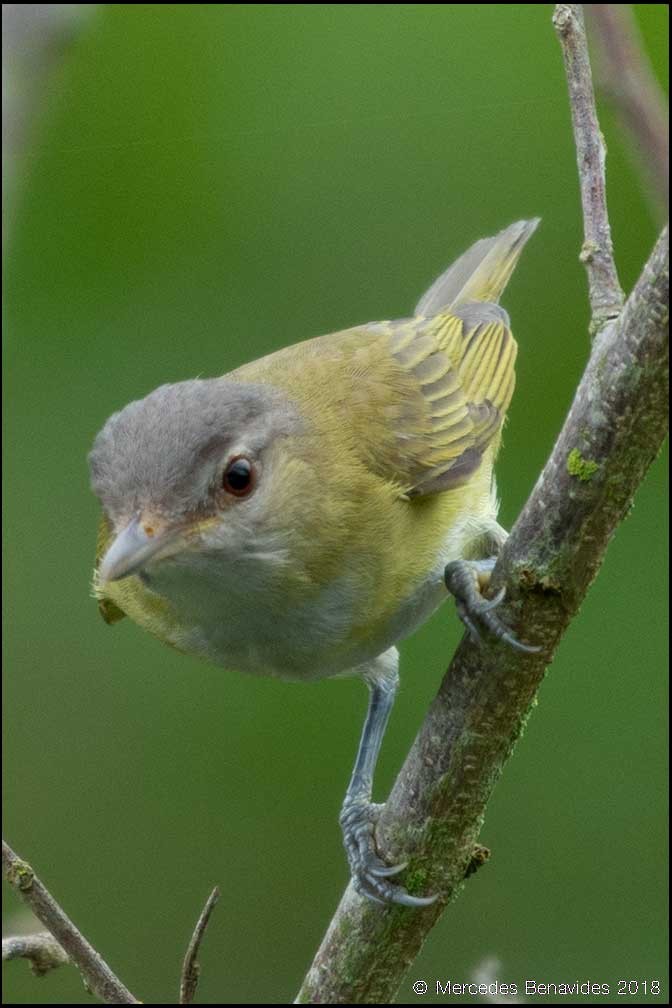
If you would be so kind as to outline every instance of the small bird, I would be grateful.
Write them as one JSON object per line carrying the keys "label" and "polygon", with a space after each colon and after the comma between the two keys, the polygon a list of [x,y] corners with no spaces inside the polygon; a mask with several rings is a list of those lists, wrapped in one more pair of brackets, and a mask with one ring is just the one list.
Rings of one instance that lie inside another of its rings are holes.
{"label": "small bird", "polygon": [[354,768],[339,818],[355,889],[373,901],[423,907],[436,897],[412,895],[392,878],[406,866],[388,866],[377,853],[374,829],[380,807],[372,803],[373,773],[398,684],[398,644],[426,621],[450,592],[456,599],[458,614],[475,640],[482,628],[519,650],[537,650],[519,642],[494,612],[504,593],[488,599],[489,576],[507,534],[497,521],[498,506],[493,468],[514,386],[515,345],[507,313],[497,304],[524,246],[539,222],[535,220],[516,222],[495,236],[475,242],[425,293],[411,318],[365,324],[289,346],[221,377],[166,384],[111,416],[98,434],[89,457],[92,488],[102,506],[93,588],[104,620],[112,624],[125,615],[174,648],[231,669],[301,681],[348,674],[361,676],[369,688],[369,704]]}

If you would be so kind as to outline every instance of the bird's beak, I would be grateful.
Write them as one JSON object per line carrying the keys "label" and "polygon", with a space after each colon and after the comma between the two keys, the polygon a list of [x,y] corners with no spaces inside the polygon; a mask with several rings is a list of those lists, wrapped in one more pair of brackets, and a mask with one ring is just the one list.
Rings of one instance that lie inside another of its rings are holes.
{"label": "bird's beak", "polygon": [[173,551],[169,546],[174,545],[179,536],[179,531],[165,527],[160,527],[155,523],[148,523],[140,517],[135,517],[115,538],[103,558],[98,571],[98,576],[101,583],[118,580],[136,573],[160,553]]}

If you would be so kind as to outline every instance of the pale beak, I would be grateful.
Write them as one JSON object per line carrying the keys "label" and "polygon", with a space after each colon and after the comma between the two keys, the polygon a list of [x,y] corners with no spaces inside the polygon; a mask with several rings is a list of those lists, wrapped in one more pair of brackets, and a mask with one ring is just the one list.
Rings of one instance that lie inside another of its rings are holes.
{"label": "pale beak", "polygon": [[103,558],[98,571],[98,577],[101,583],[122,579],[138,572],[153,558],[163,551],[179,537],[179,531],[172,529],[156,529],[152,527],[148,534],[147,525],[137,516],[117,535]]}

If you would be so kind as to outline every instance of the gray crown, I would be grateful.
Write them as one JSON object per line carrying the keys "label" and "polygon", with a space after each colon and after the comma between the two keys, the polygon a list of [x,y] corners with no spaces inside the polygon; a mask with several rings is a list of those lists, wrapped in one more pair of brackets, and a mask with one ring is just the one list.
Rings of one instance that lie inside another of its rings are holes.
{"label": "gray crown", "polygon": [[96,438],[89,459],[92,488],[111,518],[129,515],[150,504],[159,513],[172,514],[201,507],[217,474],[219,462],[231,447],[243,441],[246,450],[256,455],[273,438],[298,429],[298,413],[284,394],[271,386],[239,383],[221,379],[189,380],[161,386],[144,398],[133,402],[110,417]]}

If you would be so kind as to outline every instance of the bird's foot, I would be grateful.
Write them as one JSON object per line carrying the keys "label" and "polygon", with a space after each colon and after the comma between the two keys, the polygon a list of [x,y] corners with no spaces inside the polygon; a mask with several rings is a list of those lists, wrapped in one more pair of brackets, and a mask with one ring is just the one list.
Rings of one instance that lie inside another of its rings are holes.
{"label": "bird's foot", "polygon": [[386,865],[376,851],[374,833],[376,823],[383,806],[363,799],[346,799],[339,817],[347,856],[355,889],[362,895],[381,905],[394,903],[410,907],[423,907],[432,904],[437,897],[418,897],[410,895],[405,888],[388,880],[405,869],[406,863],[390,866]]}
{"label": "bird's foot", "polygon": [[481,591],[487,588],[496,557],[481,561],[458,560],[447,564],[444,573],[444,580],[447,588],[455,598],[457,613],[475,643],[481,644],[481,635],[480,626],[484,627],[494,636],[515,649],[525,653],[537,653],[541,648],[520,642],[514,635],[510,628],[503,623],[494,611],[501,603],[506,595],[504,586],[493,599],[485,599]]}

